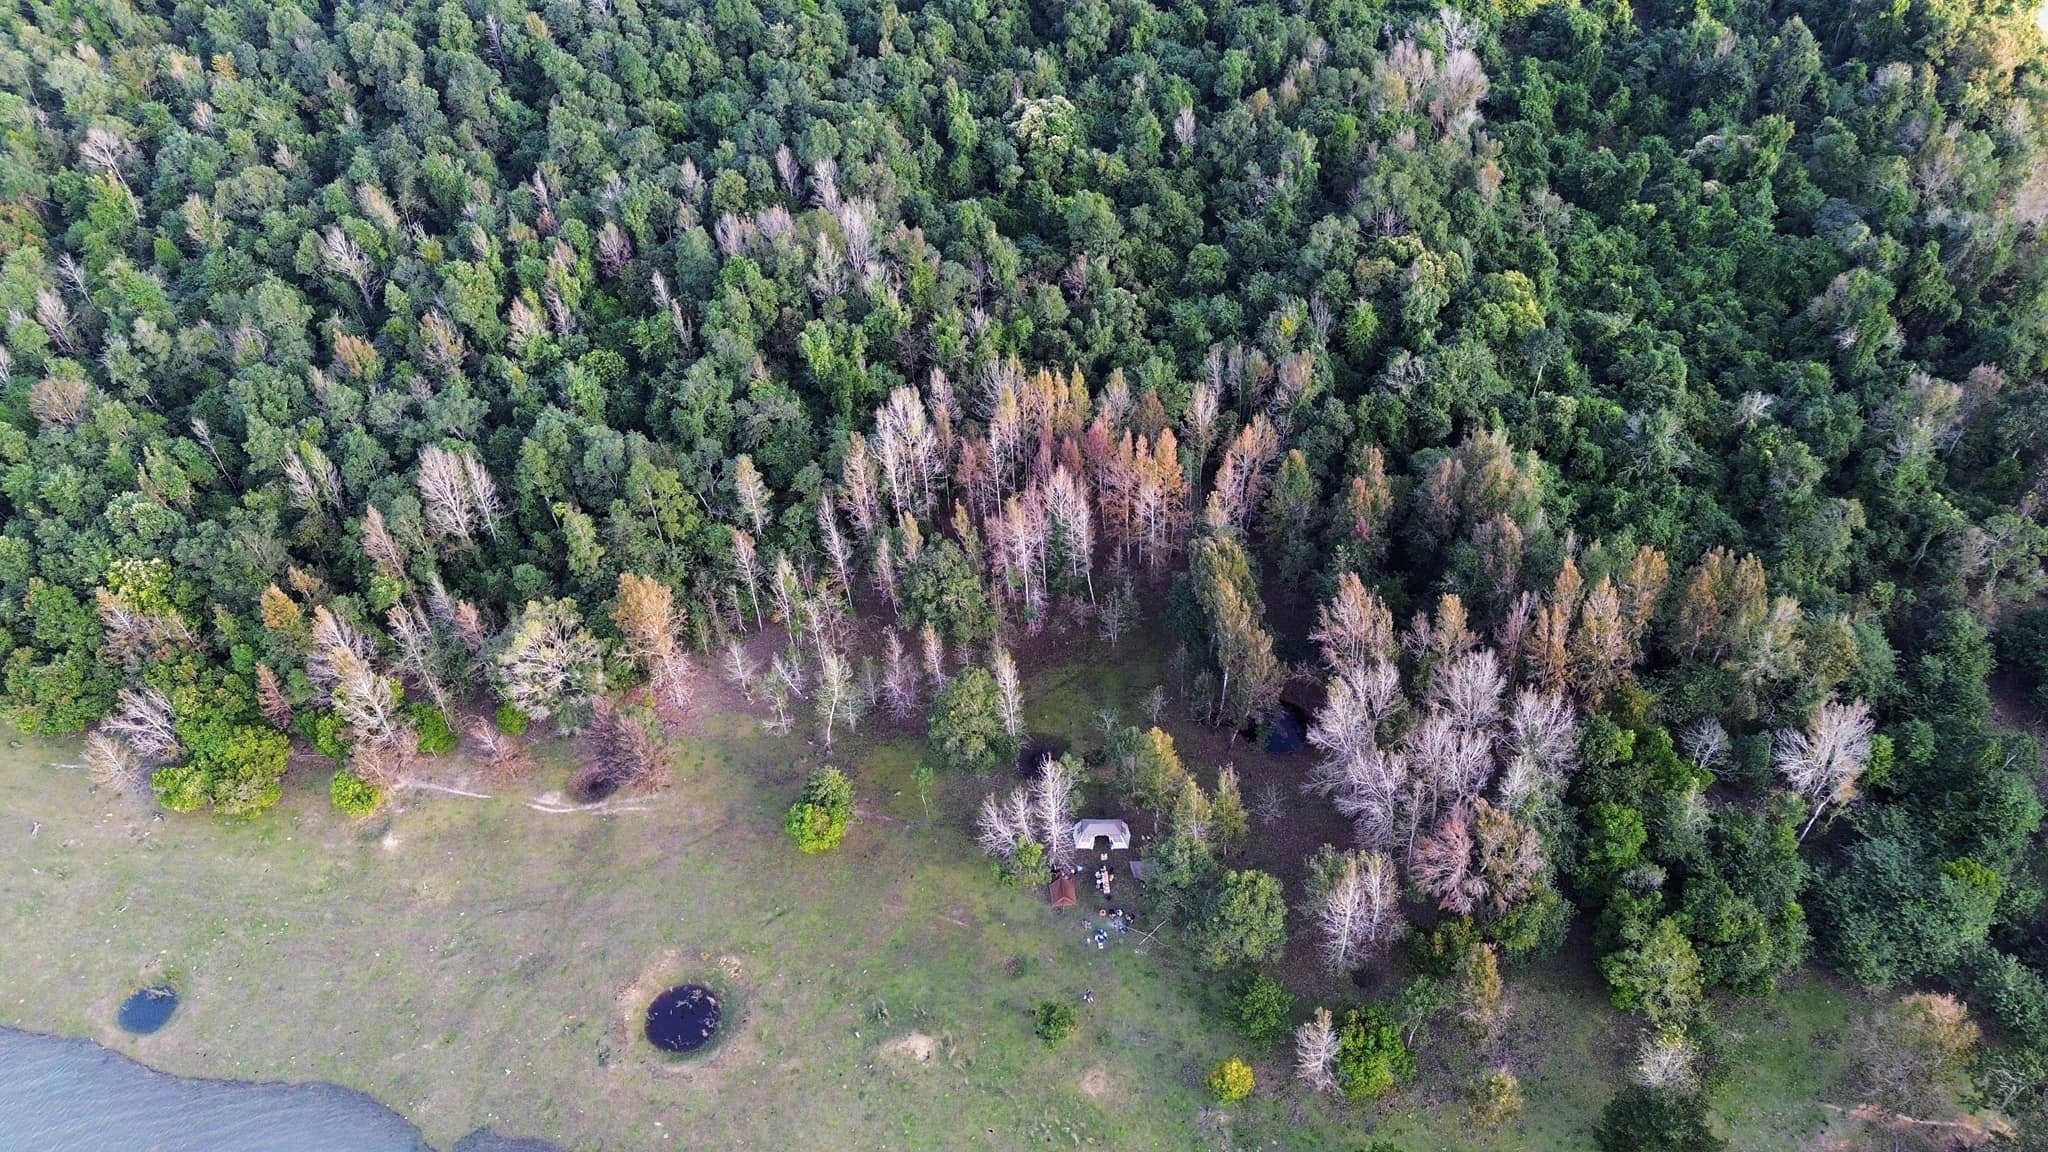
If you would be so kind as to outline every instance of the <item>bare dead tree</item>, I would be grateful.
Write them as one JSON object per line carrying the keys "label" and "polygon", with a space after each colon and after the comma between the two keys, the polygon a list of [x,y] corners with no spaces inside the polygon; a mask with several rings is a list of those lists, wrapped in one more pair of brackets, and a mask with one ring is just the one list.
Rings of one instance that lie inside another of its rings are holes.
{"label": "bare dead tree", "polygon": [[42,378],[30,387],[28,398],[30,413],[45,426],[76,427],[85,422],[91,411],[91,387],[85,379],[76,376],[51,374]]}
{"label": "bare dead tree", "polygon": [[571,788],[577,795],[602,800],[617,792],[648,787],[658,783],[666,766],[653,717],[643,710],[618,706],[607,697],[597,702],[586,737],[589,759],[572,779]]}
{"label": "bare dead tree", "polygon": [[1458,730],[1466,732],[1482,732],[1492,729],[1501,719],[1502,697],[1506,684],[1496,656],[1491,650],[1482,648],[1432,664],[1430,671],[1430,699]]}
{"label": "bare dead tree", "polygon": [[490,720],[479,718],[468,725],[466,731],[469,743],[491,777],[502,780],[523,773],[530,763],[523,738],[506,733]]}
{"label": "bare dead tree", "polygon": [[901,721],[915,715],[919,702],[919,697],[916,671],[907,654],[899,633],[892,628],[885,632],[886,666],[883,681],[883,698],[891,714]]}
{"label": "bare dead tree", "polygon": [[1311,862],[1309,917],[1320,933],[1322,953],[1332,972],[1341,974],[1382,952],[1408,933],[1408,925],[1401,913],[1398,875],[1392,861],[1383,852],[1336,852],[1327,848]]}
{"label": "bare dead tree", "polygon": [[443,715],[452,715],[450,698],[435,669],[434,638],[427,616],[417,606],[396,603],[387,613],[387,627],[400,654],[400,668],[422,687]]}
{"label": "bare dead tree", "polygon": [[878,528],[883,525],[879,492],[879,466],[870,452],[866,438],[857,432],[849,435],[843,460],[838,496],[856,531],[863,541],[872,541]]}
{"label": "bare dead tree", "polygon": [[1869,759],[1874,725],[1868,706],[1860,700],[1846,705],[1830,701],[1816,708],[1805,730],[1781,729],[1773,740],[1778,772],[1811,808],[1811,816],[1799,834],[1802,841],[1830,805],[1846,805],[1854,798],[1857,783]]}
{"label": "bare dead tree", "polygon": [[1032,839],[1028,807],[1026,811],[1027,819],[1019,822],[1014,806],[990,793],[985,796],[979,811],[976,825],[978,842],[986,853],[1001,860],[1008,861],[1013,859],[1021,842]]}
{"label": "bare dead tree", "polygon": [[149,775],[148,770],[131,746],[120,738],[102,730],[89,733],[85,739],[81,757],[92,786],[127,795],[136,795],[145,789]]}
{"label": "bare dead tree", "polygon": [[278,677],[268,664],[259,662],[256,666],[258,703],[267,721],[280,731],[289,731],[293,718],[293,706]]}
{"label": "bare dead tree", "polygon": [[1340,1046],[1329,1009],[1319,1007],[1311,1020],[1300,1025],[1295,1031],[1295,1060],[1296,1076],[1316,1092],[1327,1093],[1336,1091],[1335,1060]]}
{"label": "bare dead tree", "polygon": [[852,547],[840,528],[833,501],[828,493],[818,501],[817,518],[822,546],[832,565],[842,592],[850,601],[853,591],[853,584],[851,579]]}
{"label": "bare dead tree", "polygon": [[1453,811],[1432,834],[1419,840],[1410,854],[1409,874],[1417,889],[1437,902],[1440,908],[1457,915],[1469,915],[1477,905],[1479,887],[1471,872],[1472,844],[1470,811],[1460,806]]}
{"label": "bare dead tree", "polygon": [[735,568],[745,588],[754,612],[757,630],[764,625],[759,599],[759,587],[763,574],[753,537],[741,529],[734,527],[729,529]]}
{"label": "bare dead tree", "polygon": [[1392,615],[1382,602],[1367,589],[1355,574],[1347,571],[1340,575],[1336,593],[1330,601],[1319,607],[1317,625],[1309,638],[1319,645],[1324,663],[1332,675],[1394,660],[1396,642]]}
{"label": "bare dead tree", "polygon": [[[921,398],[913,387],[896,388],[875,416],[877,447],[882,477],[898,515],[909,515],[921,520],[928,518],[945,468],[937,433]],[[849,257],[856,266],[866,261],[855,253],[849,236]]]}
{"label": "bare dead tree", "polygon": [[1094,601],[1092,578],[1092,558],[1094,539],[1089,499],[1080,481],[1064,467],[1059,466],[1045,487],[1044,506],[1050,532],[1066,562],[1069,577],[1085,580],[1090,602]]}
{"label": "bare dead tree", "polygon": [[356,286],[366,306],[374,302],[373,284],[375,277],[368,257],[357,242],[337,224],[328,227],[320,236],[320,255],[322,264],[329,273],[343,278]]}
{"label": "bare dead tree", "polygon": [[947,681],[943,640],[933,623],[927,621],[922,627],[920,634],[922,659],[925,673],[934,694],[941,690]]}
{"label": "bare dead tree", "polygon": [[735,493],[742,511],[747,516],[755,534],[760,535],[764,530],[772,495],[749,455],[741,454],[734,462],[733,478]]}
{"label": "bare dead tree", "polygon": [[481,519],[464,471],[462,454],[430,444],[420,452],[416,483],[429,526],[439,535],[467,543],[473,540]]}
{"label": "bare dead tree", "polygon": [[1049,757],[1039,766],[1039,775],[1034,784],[1033,800],[1048,860],[1058,874],[1070,864],[1074,854],[1071,812],[1072,796],[1077,783],[1065,760]]}
{"label": "bare dead tree", "polygon": [[769,679],[766,692],[771,714],[763,723],[763,728],[778,735],[788,734],[793,725],[793,717],[790,711],[790,693],[787,681],[779,677]]}
{"label": "bare dead tree", "polygon": [[1260,818],[1260,824],[1269,828],[1286,817],[1286,794],[1275,781],[1266,781],[1260,788],[1260,795],[1251,805],[1251,814]]}
{"label": "bare dead tree", "polygon": [[1012,739],[1020,739],[1023,734],[1023,695],[1018,670],[1008,650],[998,646],[992,654],[991,671],[999,691],[998,708],[1006,731]]}
{"label": "bare dead tree", "polygon": [[859,717],[853,680],[845,658],[833,648],[821,647],[818,653],[819,664],[817,690],[814,703],[827,749],[832,747],[836,723],[844,723],[850,731],[856,728]]}
{"label": "bare dead tree", "polygon": [[724,647],[726,674],[745,696],[751,699],[753,684],[757,673],[750,660],[743,644],[737,637],[728,637]]}
{"label": "bare dead tree", "polygon": [[122,738],[148,764],[162,764],[178,758],[182,751],[176,731],[176,719],[172,704],[166,695],[152,686],[124,688],[118,693],[116,708],[101,724],[103,732]]}
{"label": "bare dead tree", "polygon": [[1687,756],[1701,767],[1711,771],[1725,763],[1729,755],[1730,736],[1718,718],[1705,716],[1689,727],[1681,737],[1681,744]]}

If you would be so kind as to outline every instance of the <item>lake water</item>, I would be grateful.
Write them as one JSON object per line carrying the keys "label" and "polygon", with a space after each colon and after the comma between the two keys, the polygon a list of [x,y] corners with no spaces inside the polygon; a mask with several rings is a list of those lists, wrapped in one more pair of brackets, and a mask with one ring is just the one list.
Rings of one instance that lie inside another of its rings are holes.
{"label": "lake water", "polygon": [[[333,1085],[285,1085],[185,1079],[159,1073],[89,1041],[52,1037],[0,1028],[0,1149],[46,1152],[433,1152],[412,1124],[366,1095]],[[481,1132],[462,1141],[456,1152],[541,1152],[549,1147],[538,1142],[504,1141]]]}

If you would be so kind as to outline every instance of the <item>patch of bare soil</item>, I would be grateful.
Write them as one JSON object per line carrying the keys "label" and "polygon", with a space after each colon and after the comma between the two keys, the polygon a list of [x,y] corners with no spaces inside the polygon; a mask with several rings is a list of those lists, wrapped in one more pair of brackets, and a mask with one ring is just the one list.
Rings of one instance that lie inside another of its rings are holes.
{"label": "patch of bare soil", "polygon": [[878,1046],[878,1054],[882,1057],[900,1064],[928,1064],[939,1051],[939,1041],[930,1035],[920,1032],[912,1032]]}
{"label": "patch of bare soil", "polygon": [[1113,1089],[1107,1068],[1102,1065],[1096,1065],[1084,1072],[1080,1082],[1081,1090],[1090,1097],[1099,1100],[1107,1097]]}

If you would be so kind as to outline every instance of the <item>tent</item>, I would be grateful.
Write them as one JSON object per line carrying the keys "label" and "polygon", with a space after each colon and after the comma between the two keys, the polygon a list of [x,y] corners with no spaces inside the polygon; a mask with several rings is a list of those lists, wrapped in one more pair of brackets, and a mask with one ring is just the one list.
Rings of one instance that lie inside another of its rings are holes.
{"label": "tent", "polygon": [[1057,908],[1073,907],[1077,902],[1076,888],[1071,875],[1062,875],[1049,886],[1049,898],[1052,907]]}
{"label": "tent", "polygon": [[1128,825],[1123,820],[1099,819],[1085,819],[1076,822],[1073,827],[1073,845],[1076,850],[1088,850],[1093,848],[1095,840],[1100,837],[1107,837],[1114,850],[1128,850],[1132,841]]}

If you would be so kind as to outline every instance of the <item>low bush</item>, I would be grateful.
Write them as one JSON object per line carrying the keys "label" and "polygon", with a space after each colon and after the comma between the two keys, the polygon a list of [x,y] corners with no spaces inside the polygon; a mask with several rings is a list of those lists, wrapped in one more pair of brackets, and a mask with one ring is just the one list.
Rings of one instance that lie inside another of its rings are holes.
{"label": "low bush", "polygon": [[330,786],[330,796],[335,808],[352,817],[366,816],[376,811],[381,805],[383,798],[383,790],[345,768],[336,771],[332,778]]}
{"label": "low bush", "polygon": [[854,815],[854,793],[850,781],[838,769],[822,768],[812,772],[806,781],[801,795],[786,816],[786,828],[803,853],[820,853],[839,847]]}
{"label": "low bush", "polygon": [[417,746],[420,754],[428,756],[439,755],[453,750],[458,744],[458,737],[445,713],[438,708],[424,704],[416,704],[408,708],[408,714],[417,735]]}
{"label": "low bush", "polygon": [[1296,998],[1277,981],[1267,975],[1254,973],[1242,977],[1230,985],[1227,1012],[1231,1024],[1250,1041],[1262,1047],[1270,1047],[1285,1040],[1292,1032],[1290,1019]]}
{"label": "low bush", "polygon": [[1034,1011],[1034,1034],[1051,1047],[1056,1047],[1070,1037],[1078,1027],[1079,1017],[1078,1012],[1069,1002],[1048,1000],[1040,1003]]}
{"label": "low bush", "polygon": [[1217,1100],[1223,1103],[1234,1103],[1245,1099],[1251,1095],[1256,1086],[1255,1074],[1250,1065],[1240,1059],[1232,1058],[1217,1064],[1208,1074],[1207,1085]]}

